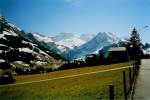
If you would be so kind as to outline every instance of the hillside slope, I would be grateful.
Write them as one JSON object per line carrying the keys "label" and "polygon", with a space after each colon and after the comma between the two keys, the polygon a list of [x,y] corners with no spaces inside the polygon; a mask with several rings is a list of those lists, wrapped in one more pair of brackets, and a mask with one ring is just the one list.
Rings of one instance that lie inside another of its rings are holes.
{"label": "hillside slope", "polygon": [[10,63],[15,65],[17,67],[27,68],[28,67],[41,67],[39,66],[45,67],[43,66],[48,67],[54,69],[55,69],[60,66],[63,62],[64,61],[55,54],[48,51],[42,47],[37,45],[37,44],[32,43],[32,41],[23,37],[25,34],[21,29],[15,26],[9,22],[3,17],[0,17],[0,59],[2,59]]}

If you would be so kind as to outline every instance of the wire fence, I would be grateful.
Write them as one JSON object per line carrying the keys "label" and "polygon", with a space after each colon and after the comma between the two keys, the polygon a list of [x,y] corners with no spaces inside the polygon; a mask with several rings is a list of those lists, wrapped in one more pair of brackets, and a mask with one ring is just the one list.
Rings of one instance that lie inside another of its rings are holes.
{"label": "wire fence", "polygon": [[[128,73],[127,71],[123,71],[122,74],[122,78],[123,80],[122,79],[123,85],[123,99],[126,100],[133,100],[134,91],[136,82],[138,76],[140,65],[141,64],[137,61],[134,62],[132,67],[128,68]],[[112,84],[110,84],[109,87],[109,100],[115,100],[115,88],[113,87],[116,87]]]}

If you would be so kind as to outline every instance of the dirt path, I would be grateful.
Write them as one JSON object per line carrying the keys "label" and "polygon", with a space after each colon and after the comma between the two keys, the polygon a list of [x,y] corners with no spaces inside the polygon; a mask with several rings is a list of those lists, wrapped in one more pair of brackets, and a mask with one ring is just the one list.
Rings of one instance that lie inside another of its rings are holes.
{"label": "dirt path", "polygon": [[142,63],[138,78],[136,88],[135,89],[134,100],[150,100],[150,59],[146,59],[148,60],[142,60]]}

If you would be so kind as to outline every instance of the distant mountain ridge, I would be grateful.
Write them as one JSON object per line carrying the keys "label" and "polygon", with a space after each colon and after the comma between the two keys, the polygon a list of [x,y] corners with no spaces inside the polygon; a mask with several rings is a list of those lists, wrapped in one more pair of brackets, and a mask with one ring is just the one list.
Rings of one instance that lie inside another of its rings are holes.
{"label": "distant mountain ridge", "polygon": [[71,49],[75,49],[73,48],[78,47],[82,45],[91,39],[96,35],[94,34],[84,34],[78,35],[80,34],[66,33],[61,33],[57,35],[53,37],[52,36],[52,40],[58,45],[63,45]]}
{"label": "distant mountain ridge", "polygon": [[88,54],[98,51],[103,48],[103,47],[108,46],[112,44],[116,44],[121,40],[113,34],[109,32],[107,33],[105,32],[101,33],[101,32],[99,33],[93,38],[91,40],[84,44],[69,52],[70,53],[69,56],[70,54],[70,59],[74,59],[79,58]]}
{"label": "distant mountain ridge", "polygon": [[80,46],[88,41],[95,36],[92,34],[88,34],[90,35],[85,36],[85,34],[79,35],[71,33],[61,33],[53,37],[49,37],[42,35],[38,33],[28,33],[27,35],[27,39],[28,37],[31,41],[32,39],[32,42],[36,44],[40,44],[49,49],[50,50],[51,50],[59,54],[63,54],[71,50]]}
{"label": "distant mountain ridge", "polygon": [[84,56],[91,53],[95,53],[97,52],[105,46],[109,46],[109,45],[117,43],[120,39],[113,34],[109,32],[100,32],[96,34],[84,34],[78,35],[80,34],[66,33],[61,33],[55,36],[51,37],[45,36],[39,33],[25,33],[24,31],[10,23],[11,27],[19,31],[19,33],[21,37],[26,37],[23,39],[25,39],[30,42],[38,46],[43,48],[43,50],[49,51],[49,54],[51,54],[55,57],[59,59],[60,58],[64,58],[68,60],[71,60],[83,57]]}
{"label": "distant mountain ridge", "polygon": [[[46,37],[47,40],[49,38],[51,42],[48,42],[44,40],[38,39],[36,36],[38,35],[39,38],[45,38],[45,36],[35,33],[31,33],[27,34],[33,35],[32,36],[33,39],[30,40],[35,40],[39,43],[36,44],[41,44],[45,46],[47,48],[53,51],[58,53],[59,54],[63,57],[69,60],[71,60],[83,57],[84,56],[91,53],[95,53],[97,52],[105,46],[108,46],[112,44],[118,43],[121,39],[117,37],[112,33],[108,32],[100,32],[96,34],[81,34],[81,35],[70,33],[61,33],[53,37]],[[30,37],[32,37],[31,36],[27,36]]]}

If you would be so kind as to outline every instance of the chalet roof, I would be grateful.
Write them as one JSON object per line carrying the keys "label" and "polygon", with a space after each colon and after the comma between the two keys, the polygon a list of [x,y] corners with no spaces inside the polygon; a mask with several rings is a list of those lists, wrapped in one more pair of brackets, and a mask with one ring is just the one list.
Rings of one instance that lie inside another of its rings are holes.
{"label": "chalet roof", "polygon": [[126,48],[124,47],[114,47],[112,48],[111,49],[110,47],[109,52],[116,51],[126,51]]}

